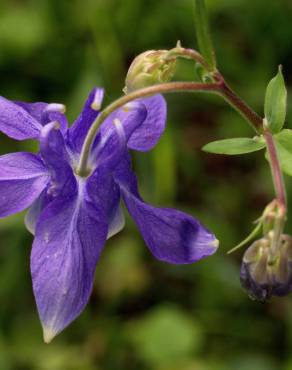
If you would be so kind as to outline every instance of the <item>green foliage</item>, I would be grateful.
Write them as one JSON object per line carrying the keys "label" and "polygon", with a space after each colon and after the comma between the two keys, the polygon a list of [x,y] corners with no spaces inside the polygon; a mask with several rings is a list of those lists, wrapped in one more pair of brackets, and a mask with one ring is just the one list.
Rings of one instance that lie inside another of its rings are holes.
{"label": "green foliage", "polygon": [[280,163],[282,169],[287,175],[292,176],[292,130],[288,129],[283,129],[279,134],[275,135],[275,139],[277,150],[278,155]]}
{"label": "green foliage", "polygon": [[282,128],[284,124],[286,115],[286,107],[287,93],[283,76],[282,71],[282,67],[280,66],[277,74],[269,83],[266,90],[265,103],[264,107],[265,113],[266,124],[272,133],[278,133]]}
{"label": "green foliage", "polygon": [[204,0],[195,0],[195,22],[197,38],[199,49],[209,65],[211,70],[215,70],[216,66],[215,54],[214,52],[209,30],[208,18]]}
{"label": "green foliage", "polygon": [[200,348],[202,343],[201,330],[199,326],[182,311],[178,308],[166,305],[158,307],[145,315],[143,319],[137,323],[132,323],[131,327],[130,338],[142,358],[154,368],[160,368],[161,366],[179,364],[180,361],[190,358],[192,353],[196,353]]}
{"label": "green foliage", "polygon": [[233,155],[244,154],[254,152],[263,149],[266,143],[256,136],[255,138],[236,138],[220,140],[208,143],[202,149],[203,151],[211,153],[220,154]]}

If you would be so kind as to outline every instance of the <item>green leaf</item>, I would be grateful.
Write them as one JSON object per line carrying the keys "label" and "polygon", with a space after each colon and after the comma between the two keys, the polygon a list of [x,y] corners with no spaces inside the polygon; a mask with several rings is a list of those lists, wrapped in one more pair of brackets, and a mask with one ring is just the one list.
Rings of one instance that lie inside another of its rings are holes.
{"label": "green leaf", "polygon": [[211,153],[219,154],[234,155],[249,153],[263,149],[265,146],[265,142],[258,137],[253,138],[235,138],[216,141],[209,143],[202,148],[202,150]]}
{"label": "green leaf", "polygon": [[278,134],[274,136],[276,144],[278,157],[279,159],[280,164],[283,171],[290,176],[292,176],[292,130],[286,129],[284,129]]}
{"label": "green leaf", "polygon": [[195,0],[195,21],[197,38],[200,51],[212,70],[216,70],[216,64],[215,55],[210,35],[209,31],[209,27],[207,13],[205,5],[204,0]]}
{"label": "green leaf", "polygon": [[279,69],[277,74],[269,83],[266,90],[265,103],[264,107],[266,122],[267,127],[271,130],[272,133],[277,133],[280,131],[284,124],[286,113],[286,107],[287,93],[281,67],[279,65]]}

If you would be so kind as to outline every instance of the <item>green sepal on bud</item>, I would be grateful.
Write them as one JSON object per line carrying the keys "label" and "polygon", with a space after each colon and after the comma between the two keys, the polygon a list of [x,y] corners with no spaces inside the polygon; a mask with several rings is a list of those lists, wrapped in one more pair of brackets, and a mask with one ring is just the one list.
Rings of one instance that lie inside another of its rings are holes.
{"label": "green sepal on bud", "polygon": [[175,72],[176,66],[176,57],[169,57],[169,50],[151,50],[142,53],[135,58],[132,63],[129,69],[127,74],[125,83],[126,85],[123,91],[127,94],[135,90],[147,87],[156,84],[169,82],[172,78]]}
{"label": "green sepal on bud", "polygon": [[273,232],[265,237],[254,242],[245,252],[241,266],[240,279],[242,286],[248,293],[251,298],[264,302],[273,296],[282,296],[286,295],[292,291],[292,238],[288,235],[282,234],[279,239],[277,249],[277,253],[272,253]]}

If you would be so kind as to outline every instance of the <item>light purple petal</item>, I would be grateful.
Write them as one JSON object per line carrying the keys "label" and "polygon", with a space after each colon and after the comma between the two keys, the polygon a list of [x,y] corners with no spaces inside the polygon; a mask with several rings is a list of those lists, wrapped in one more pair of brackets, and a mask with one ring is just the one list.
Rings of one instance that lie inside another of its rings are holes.
{"label": "light purple petal", "polygon": [[18,101],[13,102],[24,109],[43,126],[50,122],[55,121],[59,123],[61,131],[65,133],[67,129],[68,124],[66,116],[64,114],[65,110],[65,106],[62,104],[54,103],[50,103],[50,104],[42,102],[30,103]]}
{"label": "light purple petal", "polygon": [[137,100],[145,105],[147,110],[147,116],[143,123],[134,131],[130,138],[128,142],[128,147],[135,150],[142,151],[147,151],[153,148],[157,143],[163,132],[165,128],[167,111],[166,103],[162,95],[159,94],[154,96],[144,99]]}
{"label": "light purple petal", "polygon": [[19,140],[34,139],[38,138],[40,131],[42,127],[40,123],[31,115],[24,109],[18,105],[13,102],[8,100],[3,97],[0,97],[0,131],[4,133],[8,136],[14,139]]}
{"label": "light purple petal", "polygon": [[37,224],[36,233],[31,256],[31,268],[34,293],[44,332],[44,340],[48,342],[74,320],[81,312],[87,303],[92,290],[96,265],[107,235],[107,226],[103,212],[84,194],[85,190],[84,185],[80,182],[79,194],[69,198],[57,198],[44,209]]}
{"label": "light purple petal", "polygon": [[170,263],[177,264],[185,264],[194,262],[199,260],[214,253],[218,246],[218,242],[212,233],[211,233],[194,218],[178,210],[166,208],[158,208],[145,203],[141,198],[138,193],[136,177],[130,169],[129,162],[125,161],[116,173],[115,178],[120,186],[121,193],[129,212],[135,221],[149,249],[157,259]]}
{"label": "light purple petal", "polygon": [[0,217],[4,217],[21,211],[30,206],[46,186],[49,180],[49,175],[44,165],[37,155],[29,153],[19,152],[0,156]]}
{"label": "light purple petal", "polygon": [[78,153],[80,153],[85,137],[90,127],[98,115],[100,110],[103,98],[104,92],[103,88],[94,88],[89,95],[82,111],[77,119],[70,128],[68,132],[68,142],[72,150]]}

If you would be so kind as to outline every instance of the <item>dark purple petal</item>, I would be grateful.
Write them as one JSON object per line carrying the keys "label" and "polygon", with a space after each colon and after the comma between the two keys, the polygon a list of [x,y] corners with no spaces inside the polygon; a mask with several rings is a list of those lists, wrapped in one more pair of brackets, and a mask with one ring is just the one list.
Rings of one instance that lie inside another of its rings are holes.
{"label": "dark purple petal", "polygon": [[91,161],[97,165],[106,165],[112,168],[120,161],[121,156],[124,156],[125,150],[126,152],[127,143],[134,130],[142,124],[146,117],[147,112],[145,108],[144,104],[134,102],[128,104],[124,107],[112,113],[101,126],[98,134],[93,146],[91,157]]}
{"label": "dark purple petal", "polygon": [[107,235],[107,227],[106,218],[102,211],[88,198],[83,182],[79,181],[79,194],[67,199],[59,197],[47,206],[42,213],[37,224],[36,233],[31,256],[31,268],[34,293],[44,332],[44,341],[49,342],[81,313],[87,303],[92,290],[96,265]]}
{"label": "dark purple petal", "polygon": [[52,122],[43,127],[40,137],[40,149],[41,155],[51,174],[52,180],[50,186],[49,192],[55,196],[59,194],[61,190],[65,187],[64,192],[68,197],[73,190],[74,192],[74,187],[70,189],[70,187],[74,182],[74,177],[70,162],[71,159],[67,151],[62,133],[59,129],[59,125],[55,122]]}
{"label": "dark purple petal", "polygon": [[92,124],[98,115],[100,110],[103,98],[104,92],[103,88],[94,88],[91,92],[86,102],[82,111],[77,119],[70,128],[68,132],[68,139],[69,145],[74,152],[80,153],[84,140],[89,129]]}
{"label": "dark purple petal", "polygon": [[87,192],[96,205],[100,208],[102,208],[107,218],[108,228],[108,232],[107,239],[108,239],[123,229],[125,222],[123,212],[120,205],[120,191],[118,186],[113,179],[112,173],[107,166],[98,167],[88,179],[86,185]]}
{"label": "dark purple petal", "polygon": [[145,203],[141,198],[138,193],[136,177],[130,169],[129,162],[125,161],[116,172],[115,178],[120,187],[121,193],[129,212],[135,221],[146,243],[150,250],[157,259],[170,263],[179,264],[191,263],[199,260],[214,253],[218,246],[218,242],[214,235],[211,233],[194,218],[180,211],[174,209],[154,207]]}
{"label": "dark purple petal", "polygon": [[34,139],[38,138],[41,128],[41,124],[31,115],[24,109],[17,104],[4,98],[5,97],[0,97],[0,130],[8,136],[14,139],[19,140]]}
{"label": "dark purple petal", "polygon": [[49,175],[44,165],[37,155],[20,152],[0,156],[0,217],[7,216],[23,210],[32,204],[46,186],[49,180]]}
{"label": "dark purple petal", "polygon": [[146,106],[147,112],[147,116],[143,123],[134,131],[130,138],[128,142],[128,147],[135,150],[142,151],[147,151],[153,148],[157,143],[163,132],[165,128],[167,111],[166,103],[162,95],[158,95],[160,94],[144,99],[137,100],[142,103]]}
{"label": "dark purple petal", "polygon": [[112,173],[107,166],[102,166],[96,168],[92,175],[86,180],[86,192],[90,198],[98,208],[102,209],[107,218],[108,225],[115,217],[120,200],[120,192],[119,187],[113,179]]}

